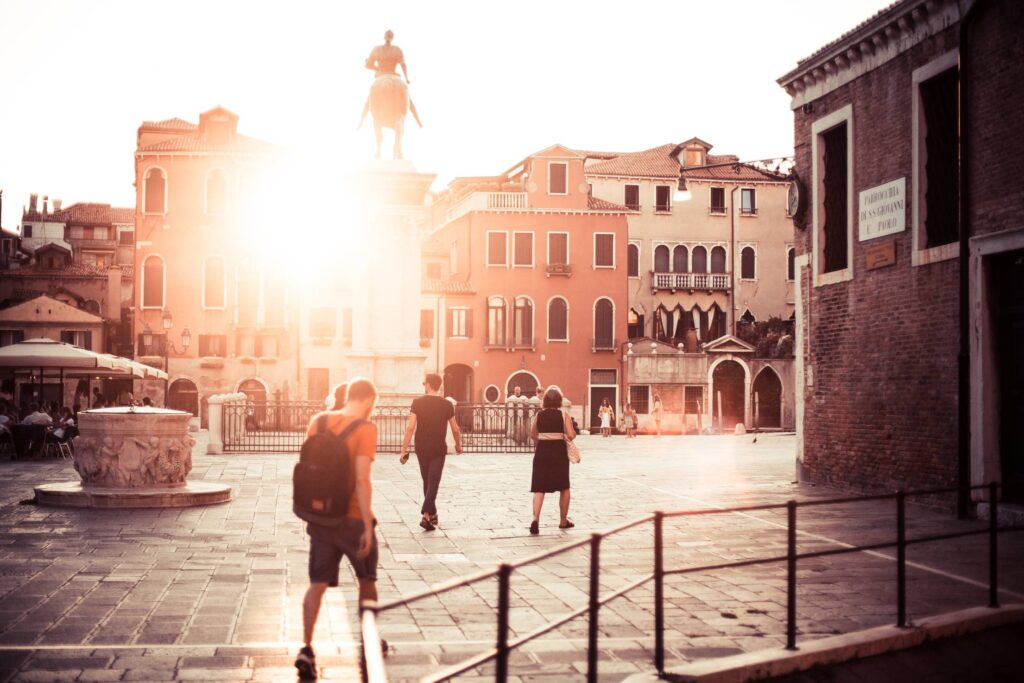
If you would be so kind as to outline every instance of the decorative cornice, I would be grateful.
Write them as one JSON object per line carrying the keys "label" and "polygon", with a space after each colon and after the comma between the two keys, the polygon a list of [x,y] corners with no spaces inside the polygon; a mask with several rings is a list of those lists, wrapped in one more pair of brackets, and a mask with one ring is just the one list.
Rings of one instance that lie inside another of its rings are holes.
{"label": "decorative cornice", "polygon": [[799,63],[797,67],[776,81],[791,95],[791,109],[796,109],[827,94],[886,63],[926,39],[958,23],[976,0],[904,0],[893,5]]}

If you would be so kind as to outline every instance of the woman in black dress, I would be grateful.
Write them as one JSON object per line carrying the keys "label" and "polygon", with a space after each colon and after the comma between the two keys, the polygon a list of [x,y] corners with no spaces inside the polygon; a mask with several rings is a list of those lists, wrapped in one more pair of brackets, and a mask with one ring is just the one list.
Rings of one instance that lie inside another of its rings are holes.
{"label": "woman in black dress", "polygon": [[570,499],[569,462],[565,439],[572,440],[576,437],[569,415],[561,410],[562,402],[562,395],[557,389],[551,388],[544,395],[542,409],[532,422],[531,436],[536,444],[535,455],[533,461],[531,490],[534,494],[533,505],[533,520],[530,526],[530,534],[539,534],[539,518],[543,503],[545,493],[559,492],[560,521],[559,528],[566,529],[575,526],[567,516]]}

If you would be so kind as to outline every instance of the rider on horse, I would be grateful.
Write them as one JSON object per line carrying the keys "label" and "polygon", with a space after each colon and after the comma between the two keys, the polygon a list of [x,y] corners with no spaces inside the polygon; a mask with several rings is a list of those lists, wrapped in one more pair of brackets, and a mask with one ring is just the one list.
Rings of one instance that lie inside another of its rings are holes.
{"label": "rider on horse", "polygon": [[[393,32],[389,30],[385,33],[385,44],[374,47],[364,65],[375,72],[375,80],[368,97],[360,121],[360,128],[368,113],[373,112],[375,128],[378,136],[378,158],[380,142],[379,131],[381,127],[390,127],[396,130],[396,158],[400,158],[400,140],[406,105],[418,124],[422,127],[418,114],[408,92],[409,81],[403,53],[400,47],[392,45]],[[400,64],[405,80],[404,84],[397,74],[396,69]]]}

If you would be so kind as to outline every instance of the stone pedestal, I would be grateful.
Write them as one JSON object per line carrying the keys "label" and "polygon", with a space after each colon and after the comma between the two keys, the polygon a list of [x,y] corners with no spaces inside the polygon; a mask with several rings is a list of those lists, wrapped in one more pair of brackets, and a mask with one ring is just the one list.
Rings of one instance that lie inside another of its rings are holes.
{"label": "stone pedestal", "polygon": [[79,412],[79,436],[74,441],[74,466],[82,482],[45,485],[35,488],[37,503],[83,507],[135,508],[140,507],[180,507],[230,501],[231,488],[225,485],[187,482],[186,478],[192,467],[192,449],[196,441],[188,432],[191,415],[186,412],[146,407],[134,408],[120,407]]}
{"label": "stone pedestal", "polygon": [[421,296],[421,244],[428,217],[425,199],[435,175],[419,173],[409,161],[377,161],[351,179],[365,202],[366,211],[363,218],[368,237],[368,257],[360,263],[353,279],[353,345],[347,355],[350,377],[364,376],[373,380],[383,401],[390,403],[406,402],[421,394],[426,355],[420,346],[419,315]]}

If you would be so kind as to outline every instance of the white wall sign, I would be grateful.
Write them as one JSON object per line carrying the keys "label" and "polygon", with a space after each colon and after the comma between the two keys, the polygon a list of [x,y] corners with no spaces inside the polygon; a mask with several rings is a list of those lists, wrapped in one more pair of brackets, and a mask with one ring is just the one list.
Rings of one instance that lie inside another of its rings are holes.
{"label": "white wall sign", "polygon": [[896,180],[859,192],[859,210],[858,214],[859,242],[904,231],[906,227],[906,211],[905,196],[906,179],[903,177]]}

